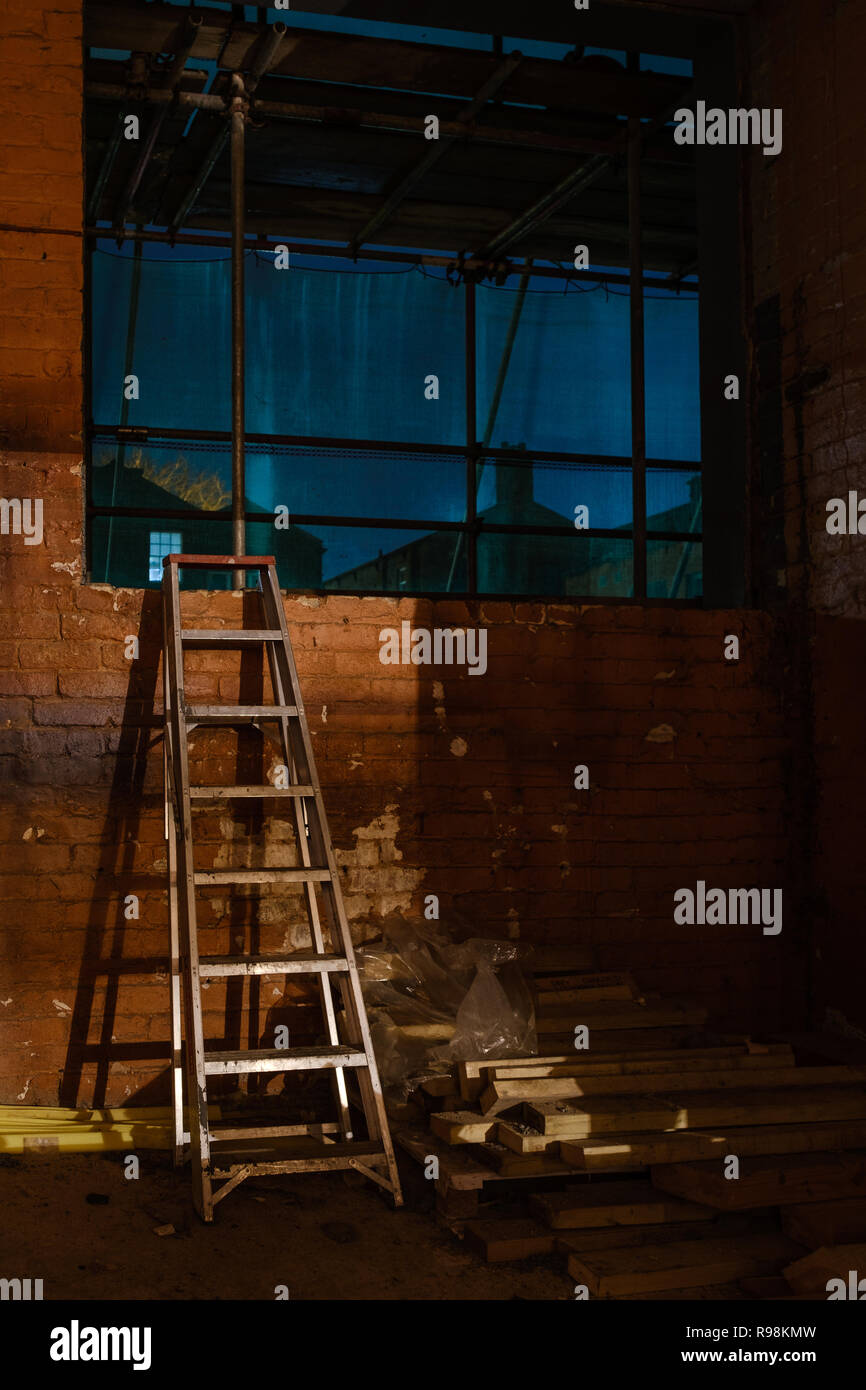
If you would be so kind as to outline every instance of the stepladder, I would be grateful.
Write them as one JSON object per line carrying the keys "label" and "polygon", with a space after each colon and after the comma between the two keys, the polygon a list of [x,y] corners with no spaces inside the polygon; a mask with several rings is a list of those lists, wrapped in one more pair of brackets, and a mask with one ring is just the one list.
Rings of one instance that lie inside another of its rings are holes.
{"label": "stepladder", "polygon": [[[215,1205],[248,1177],[354,1169],[385,1190],[399,1207],[401,1189],[366,1009],[274,559],[270,556],[224,557],[171,554],[163,562],[164,777],[170,947],[171,1067],[175,1165],[190,1161],[194,1206],[205,1222],[213,1221]],[[241,620],[215,629],[182,625],[181,576],[185,587],[202,572],[225,574],[244,571],[247,587],[233,597]],[[191,653],[235,650],[247,666],[234,703],[210,705],[189,702],[185,687],[185,660]],[[270,1023],[274,1011],[262,1005],[262,991],[279,998],[281,982],[318,1004],[316,1031],[305,1025],[302,1045],[295,1046],[290,1027]],[[190,768],[250,768],[249,748],[259,749],[260,774],[217,786],[191,779]],[[289,863],[281,840],[276,862],[255,862],[269,859],[267,826],[275,819],[290,833]],[[191,758],[190,735],[223,745]],[[283,1083],[278,1114],[266,1089]],[[292,1114],[292,1086],[307,1098]],[[244,759],[230,746],[233,736],[248,747]],[[211,835],[200,834],[201,818],[210,814]],[[310,1107],[311,1089],[326,1113]],[[231,1089],[235,1104],[218,1104]],[[248,840],[235,832],[254,826]]]}

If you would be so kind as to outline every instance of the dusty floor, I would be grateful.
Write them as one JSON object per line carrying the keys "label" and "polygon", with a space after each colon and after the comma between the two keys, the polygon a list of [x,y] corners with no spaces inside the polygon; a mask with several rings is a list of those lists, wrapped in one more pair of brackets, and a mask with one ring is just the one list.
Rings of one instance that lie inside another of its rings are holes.
{"label": "dusty floor", "polygon": [[[0,1157],[0,1277],[43,1278],[44,1299],[274,1299],[276,1285],[286,1285],[293,1300],[511,1300],[563,1300],[573,1295],[563,1259],[531,1260],[515,1265],[488,1266],[449,1232],[438,1228],[428,1209],[433,1195],[417,1188],[416,1171],[406,1173],[409,1204],[398,1212],[363,1179],[349,1187],[341,1175],[308,1175],[247,1182],[226,1198],[210,1228],[203,1225],[192,1210],[188,1170],[176,1174],[164,1154],[141,1152],[140,1178],[126,1180],[121,1155],[9,1156]],[[171,1224],[177,1234],[159,1237],[153,1228]]]}

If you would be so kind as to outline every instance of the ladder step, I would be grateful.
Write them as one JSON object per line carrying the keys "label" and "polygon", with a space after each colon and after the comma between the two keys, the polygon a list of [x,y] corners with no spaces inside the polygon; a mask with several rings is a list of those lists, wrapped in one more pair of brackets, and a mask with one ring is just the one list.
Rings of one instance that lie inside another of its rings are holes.
{"label": "ladder step", "polygon": [[251,1141],[264,1139],[310,1137],[322,1138],[340,1132],[340,1127],[336,1122],[314,1123],[309,1124],[289,1125],[240,1126],[215,1129],[211,1127],[210,1134],[211,1143],[245,1140]]}
{"label": "ladder step", "polygon": [[330,870],[323,868],[265,868],[261,869],[245,869],[202,871],[194,873],[194,882],[196,886],[212,884],[244,884],[326,882],[331,880]]}
{"label": "ladder step", "polygon": [[282,641],[282,632],[278,629],[255,630],[251,629],[215,629],[211,630],[181,629],[181,640],[184,645],[219,645],[223,644],[240,645]]}
{"label": "ladder step", "polygon": [[312,797],[316,794],[311,784],[296,784],[285,788],[276,788],[268,785],[250,786],[233,786],[213,787],[207,786],[189,787],[190,800],[222,800],[248,798],[295,798]]}
{"label": "ladder step", "polygon": [[207,956],[199,959],[199,974],[204,977],[245,976],[296,974],[347,973],[349,968],[347,957],[306,952],[287,955],[269,957],[263,956]]}
{"label": "ladder step", "polygon": [[228,1166],[214,1167],[211,1171],[212,1178],[231,1178],[239,1168],[245,1168],[250,1176],[261,1176],[308,1172],[351,1169],[360,1161],[366,1168],[385,1164],[387,1160],[381,1143],[374,1141],[352,1141],[354,1142],[328,1144],[315,1156],[291,1158],[270,1162],[250,1160],[243,1152],[243,1147],[238,1155],[217,1153],[214,1160],[221,1165],[232,1164]]}
{"label": "ladder step", "polygon": [[245,706],[221,706],[185,705],[184,715],[187,722],[201,724],[235,724],[265,720],[277,720],[290,717],[297,717],[298,711],[295,705]]}
{"label": "ladder step", "polygon": [[221,1075],[257,1073],[276,1073],[348,1067],[366,1067],[368,1063],[365,1053],[352,1047],[320,1047],[307,1050],[297,1049],[282,1049],[251,1051],[232,1051],[205,1053],[205,1075]]}
{"label": "ladder step", "polygon": [[240,568],[262,570],[275,565],[275,557],[270,555],[231,557],[223,555],[198,555],[178,553],[173,553],[163,558],[163,568],[174,565],[195,569],[231,569]]}

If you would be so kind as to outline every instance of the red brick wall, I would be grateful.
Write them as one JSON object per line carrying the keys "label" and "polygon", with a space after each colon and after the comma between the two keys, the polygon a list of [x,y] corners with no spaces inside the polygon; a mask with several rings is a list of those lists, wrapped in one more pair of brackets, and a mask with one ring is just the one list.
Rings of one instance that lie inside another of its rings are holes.
{"label": "red brick wall", "polygon": [[784,506],[788,573],[787,602],[797,656],[793,669],[807,696],[809,740],[798,756],[811,851],[809,896],[805,906],[811,929],[815,1020],[866,1032],[866,1003],[863,991],[863,845],[866,838],[863,774],[866,740],[862,703],[866,670],[866,536],[831,536],[826,532],[827,502],[856,488],[866,498],[866,107],[863,100],[862,56],[866,48],[866,8],[852,0],[817,5],[810,0],[764,0],[749,16],[753,102],[784,109],[784,148],[780,159],[768,162],[758,155],[751,164],[753,291],[757,304],[778,294],[781,311],[783,389],[788,396],[784,414]]}
{"label": "red brick wall", "polygon": [[[596,945],[601,967],[632,964],[646,987],[700,997],[720,1024],[764,1027],[803,1023],[800,782],[792,775],[801,707],[781,697],[779,675],[789,658],[782,620],[760,615],[486,602],[467,611],[460,604],[295,596],[286,603],[357,939],[373,938],[389,910],[417,911],[426,893],[439,894],[443,924],[460,932]],[[78,5],[13,4],[14,28],[0,100],[26,151],[2,176],[20,230],[0,232],[3,296],[2,488],[3,496],[44,498],[45,543],[25,548],[22,537],[3,537],[0,654],[3,811],[0,1102],[110,1101],[164,1094],[168,1030],[165,920],[160,746],[152,742],[159,722],[158,621],[152,595],[81,584],[81,241],[45,229],[81,230]],[[488,628],[489,668],[485,677],[380,665],[377,632],[406,618],[427,626],[469,621]],[[677,928],[673,922],[673,891],[702,879],[712,886],[784,887],[786,925],[780,939],[763,938],[759,928]],[[198,654],[189,663],[196,697],[226,698],[229,658]],[[236,616],[238,599],[224,593],[184,600],[200,624]],[[224,744],[210,756],[203,742],[196,752],[197,771],[231,780],[235,768]],[[723,661],[723,637],[733,631],[742,639],[739,664]],[[277,825],[256,850],[279,858],[285,831]],[[292,999],[281,989],[261,1002],[270,1022]],[[218,819],[206,825],[203,855],[225,845]],[[141,632],[140,659],[131,665],[123,655],[123,637]],[[141,897],[141,919],[126,922],[121,904],[129,892]],[[576,764],[589,765],[591,790],[572,789]],[[218,905],[206,923],[215,937],[230,921]],[[216,1032],[224,1001],[213,996],[207,1023]],[[283,940],[280,920],[261,927],[268,940]],[[232,1003],[230,1029],[238,1036],[245,1019]],[[52,68],[47,79],[38,64],[46,45]]]}

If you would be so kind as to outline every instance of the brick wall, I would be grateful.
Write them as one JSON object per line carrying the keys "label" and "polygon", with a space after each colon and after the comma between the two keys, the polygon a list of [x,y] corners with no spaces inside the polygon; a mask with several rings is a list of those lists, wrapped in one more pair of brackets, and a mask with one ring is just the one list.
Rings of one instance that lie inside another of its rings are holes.
{"label": "brick wall", "polygon": [[866,826],[862,779],[866,746],[863,713],[866,641],[866,537],[828,535],[826,503],[856,488],[866,498],[866,163],[863,156],[866,127],[860,58],[866,46],[866,9],[852,0],[817,5],[807,0],[766,0],[749,16],[753,101],[785,109],[784,153],[772,162],[756,156],[750,170],[754,301],[758,309],[774,303],[779,321],[782,467],[771,510],[783,519],[787,560],[786,604],[792,635],[790,681],[799,681],[806,697],[808,741],[797,754],[811,856],[807,915],[810,921],[815,1020],[866,1033],[866,1003],[862,992],[863,854]]}
{"label": "brick wall", "polygon": [[[793,650],[783,616],[488,602],[476,605],[293,595],[286,603],[353,925],[359,940],[373,938],[390,911],[417,912],[426,893],[440,896],[442,924],[459,932],[595,945],[602,968],[632,964],[646,987],[702,998],[720,1024],[768,1027],[805,1019],[802,793],[795,753],[803,740],[803,704],[779,681]],[[0,94],[27,152],[2,174],[19,230],[1,232],[3,314],[2,495],[44,498],[45,544],[26,548],[21,537],[3,537],[0,652],[3,872],[0,1103],[164,1098],[168,1030],[160,745],[154,743],[159,711],[159,623],[153,595],[81,584],[81,241],[47,230],[81,231],[78,5],[13,5],[14,29]],[[378,631],[405,619],[427,626],[480,622],[488,628],[489,668],[485,677],[380,665]],[[759,928],[684,928],[673,925],[673,891],[702,879],[712,886],[784,887],[786,923],[781,938],[763,938]],[[231,657],[196,655],[189,666],[197,698],[227,698]],[[237,619],[238,597],[187,595],[188,618],[202,625]],[[231,780],[238,765],[230,745],[196,740],[196,772]],[[255,852],[277,863],[286,852],[286,827],[237,822],[258,835]],[[246,906],[229,916],[218,899],[205,923],[213,936],[251,926]],[[230,1033],[240,1037],[246,1019],[234,1000],[213,997],[207,1025],[215,1032],[228,1002]],[[231,852],[232,825],[206,825],[202,855]],[[279,983],[279,994],[263,998],[261,1023],[279,1021],[295,997]],[[284,919],[260,919],[263,944],[283,942]],[[732,632],[742,639],[739,664],[723,661],[723,638]],[[122,901],[132,892],[142,899],[139,920],[126,920]],[[589,766],[590,791],[573,790],[575,765]],[[125,659],[123,638],[140,633],[139,660]],[[258,755],[246,745],[237,753],[246,771]],[[52,68],[46,78],[36,63],[46,45]],[[55,190],[52,158],[64,171]]]}

